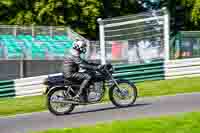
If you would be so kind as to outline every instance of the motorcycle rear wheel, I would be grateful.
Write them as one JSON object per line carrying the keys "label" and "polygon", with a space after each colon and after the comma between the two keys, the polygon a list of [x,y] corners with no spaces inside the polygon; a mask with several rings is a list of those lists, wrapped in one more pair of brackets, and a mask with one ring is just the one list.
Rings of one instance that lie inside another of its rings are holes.
{"label": "motorcycle rear wheel", "polygon": [[[49,92],[47,96],[47,106],[50,112],[55,115],[65,115],[71,113],[75,107],[75,105],[74,104],[70,104],[62,102],[61,100],[64,100],[65,98],[64,92],[67,90],[64,88],[57,88],[59,89],[55,89]],[[62,107],[64,108],[58,108],[57,109],[58,105]],[[60,99],[60,104],[59,102]]]}

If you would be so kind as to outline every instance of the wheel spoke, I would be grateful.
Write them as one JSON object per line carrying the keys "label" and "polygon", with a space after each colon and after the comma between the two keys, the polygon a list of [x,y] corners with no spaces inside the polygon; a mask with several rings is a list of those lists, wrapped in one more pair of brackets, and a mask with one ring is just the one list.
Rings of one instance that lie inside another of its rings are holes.
{"label": "wheel spoke", "polygon": [[132,101],[135,101],[136,98],[135,95],[136,97],[135,93],[137,93],[133,90],[135,90],[130,84],[126,83],[118,83],[118,84],[120,88],[120,90],[117,89],[119,88],[115,86],[114,90],[113,91],[113,100],[119,105],[125,106],[130,104],[134,102]]}
{"label": "wheel spoke", "polygon": [[71,106],[71,104],[67,104],[62,102],[64,99],[65,101],[65,92],[64,91],[66,90],[58,90],[60,91],[55,91],[51,96],[50,100],[50,104],[54,111],[55,110],[57,112],[64,112],[70,108]]}

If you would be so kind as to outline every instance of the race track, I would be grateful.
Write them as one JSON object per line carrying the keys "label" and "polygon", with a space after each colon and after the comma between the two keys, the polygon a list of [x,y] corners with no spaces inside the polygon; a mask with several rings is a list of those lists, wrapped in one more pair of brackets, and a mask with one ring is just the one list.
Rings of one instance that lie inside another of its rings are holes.
{"label": "race track", "polygon": [[104,122],[109,122],[113,120],[119,120],[132,119],[144,117],[150,117],[164,115],[171,115],[183,112],[191,112],[200,111],[200,93],[194,93],[192,94],[182,94],[174,96],[169,96],[149,98],[139,98],[134,106],[126,108],[115,108],[112,104],[108,104],[92,105],[81,107],[77,107],[72,114],[64,116],[55,116],[47,112],[36,113],[30,114],[22,115],[7,117],[0,118],[0,133],[28,133],[34,131],[38,131],[47,129],[52,128],[77,127],[84,125],[89,125]]}

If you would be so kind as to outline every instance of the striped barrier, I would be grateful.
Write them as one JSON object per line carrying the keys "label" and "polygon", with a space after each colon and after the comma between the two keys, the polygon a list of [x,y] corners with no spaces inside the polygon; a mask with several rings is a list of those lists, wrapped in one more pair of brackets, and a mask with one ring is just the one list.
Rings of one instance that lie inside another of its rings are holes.
{"label": "striped barrier", "polygon": [[194,59],[189,59],[173,60],[165,63],[165,79],[173,79],[185,77],[191,77],[200,76],[200,58],[192,58]]}
{"label": "striped barrier", "polygon": [[[161,61],[152,63],[137,65],[122,65],[114,66],[115,70],[114,77],[118,79],[120,78],[121,79],[134,80],[134,82],[141,82],[149,80],[157,80],[172,79],[185,77],[189,77],[200,76],[200,58],[196,58],[198,59],[188,59],[176,60],[165,62],[165,63]],[[44,80],[49,75],[43,75],[45,76],[32,77],[28,78],[20,79],[5,81],[1,81],[0,84],[0,98],[5,97],[21,97],[28,96],[41,95],[45,86],[42,84]],[[53,75],[57,75],[62,73],[57,73],[59,74],[51,74]]]}
{"label": "striped barrier", "polygon": [[148,80],[163,80],[165,75],[164,72],[164,62],[161,61],[159,62],[150,63],[138,65],[127,65],[115,66],[115,74],[113,74],[115,78],[120,79],[134,80],[134,82],[140,82]]}
{"label": "striped barrier", "polygon": [[1,81],[0,84],[0,98],[9,97],[22,97],[26,96],[41,95],[45,86],[42,83],[47,76],[41,76],[39,77],[35,77],[20,79],[13,80],[7,81]]}
{"label": "striped barrier", "polygon": [[16,97],[31,96],[37,95],[41,95],[43,92],[43,90],[45,87],[43,84],[44,79],[48,77],[49,76],[45,75],[43,76],[33,77],[21,79],[14,80],[15,86],[15,93]]}
{"label": "striped barrier", "polygon": [[0,98],[5,97],[14,97],[16,93],[15,92],[14,81],[10,80],[8,81],[1,81],[0,84]]}

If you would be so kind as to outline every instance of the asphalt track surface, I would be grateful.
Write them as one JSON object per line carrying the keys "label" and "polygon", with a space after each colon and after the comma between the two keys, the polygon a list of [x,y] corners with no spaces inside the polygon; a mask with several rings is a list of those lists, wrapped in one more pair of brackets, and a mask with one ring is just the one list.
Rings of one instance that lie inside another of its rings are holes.
{"label": "asphalt track surface", "polygon": [[122,120],[140,118],[148,117],[152,117],[164,115],[174,115],[178,113],[189,112],[196,112],[200,111],[200,93],[193,93],[189,94],[181,94],[174,96],[168,96],[149,98],[139,98],[134,106],[129,107],[125,108],[115,108],[112,104],[108,103],[96,105],[90,105],[86,106],[78,107],[69,115],[61,116],[55,116],[48,112],[49,111],[44,112],[28,114],[14,116],[6,117],[0,117],[0,133],[29,133],[34,131],[38,131],[45,130],[51,128],[58,128],[77,127],[85,125],[90,125],[98,123],[106,122],[110,122],[114,120]]}

